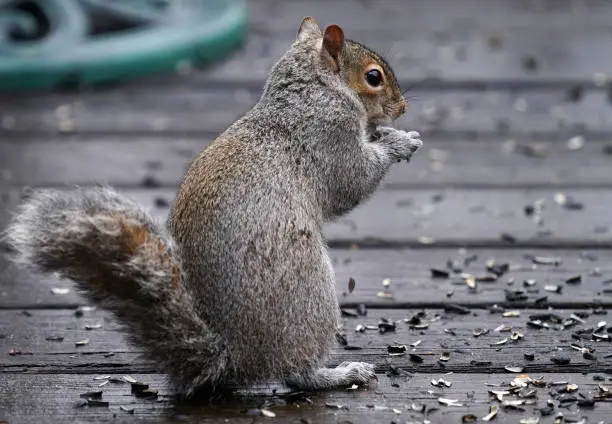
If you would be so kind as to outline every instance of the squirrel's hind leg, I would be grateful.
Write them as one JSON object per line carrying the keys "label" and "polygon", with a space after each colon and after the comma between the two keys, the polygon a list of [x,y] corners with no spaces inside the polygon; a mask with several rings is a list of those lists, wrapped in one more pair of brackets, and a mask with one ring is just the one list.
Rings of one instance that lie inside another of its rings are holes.
{"label": "squirrel's hind leg", "polygon": [[350,387],[354,384],[361,385],[366,384],[375,377],[374,365],[362,362],[344,362],[334,368],[321,368],[313,369],[309,372],[289,377],[285,380],[286,385],[295,389],[315,391],[328,390]]}

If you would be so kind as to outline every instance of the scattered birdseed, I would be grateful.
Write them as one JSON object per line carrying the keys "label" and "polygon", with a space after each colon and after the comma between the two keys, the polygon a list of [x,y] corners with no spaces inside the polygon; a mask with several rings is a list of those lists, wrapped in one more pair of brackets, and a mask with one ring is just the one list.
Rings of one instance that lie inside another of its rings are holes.
{"label": "scattered birdseed", "polygon": [[509,340],[508,337],[497,342],[490,344],[493,346],[497,346],[507,344]]}
{"label": "scattered birdseed", "polygon": [[65,288],[53,287],[55,288],[51,288],[51,293],[55,295],[64,295],[69,293],[70,291],[70,289],[69,288]]}
{"label": "scattered birdseed", "polygon": [[505,366],[504,369],[509,372],[514,373],[520,373],[524,371],[524,368],[519,366]]}
{"label": "scattered birdseed", "polygon": [[518,310],[514,310],[512,311],[508,311],[503,313],[502,316],[505,317],[520,317],[520,311]]}

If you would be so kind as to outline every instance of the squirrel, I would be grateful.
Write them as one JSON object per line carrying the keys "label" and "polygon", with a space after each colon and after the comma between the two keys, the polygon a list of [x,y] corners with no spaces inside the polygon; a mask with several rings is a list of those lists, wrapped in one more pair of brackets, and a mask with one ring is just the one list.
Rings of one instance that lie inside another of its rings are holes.
{"label": "squirrel", "polygon": [[143,207],[105,185],[69,189],[34,189],[19,205],[4,235],[15,263],[34,272],[51,273],[72,280],[87,299],[112,312],[125,327],[131,342],[143,348],[146,357],[158,363],[177,392],[189,398],[196,393],[213,393],[277,380],[296,390],[319,391],[366,384],[376,377],[374,364],[347,361],[332,369],[323,365],[342,321],[332,267],[323,233],[323,224],[345,214],[371,196],[393,163],[409,159],[423,145],[418,132],[393,129],[390,124],[407,111],[407,105],[391,67],[376,53],[358,42],[347,40],[339,25],[329,25],[322,32],[313,17],[304,18],[290,48],[271,68],[259,101],[194,159],[181,182],[166,224],[155,221]]}

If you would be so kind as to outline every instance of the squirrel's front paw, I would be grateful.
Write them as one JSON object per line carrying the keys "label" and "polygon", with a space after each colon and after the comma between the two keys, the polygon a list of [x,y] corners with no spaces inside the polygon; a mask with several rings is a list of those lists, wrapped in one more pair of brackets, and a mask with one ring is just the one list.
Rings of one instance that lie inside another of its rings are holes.
{"label": "squirrel's front paw", "polygon": [[375,377],[375,368],[373,364],[362,362],[344,362],[335,368],[343,374],[343,383],[348,386],[355,384],[361,385],[367,383]]}
{"label": "squirrel's front paw", "polygon": [[400,161],[403,159],[409,161],[413,154],[422,147],[423,143],[420,137],[420,133],[416,131],[404,131],[389,127],[380,127],[373,133],[373,141],[379,143],[388,147],[392,156]]}

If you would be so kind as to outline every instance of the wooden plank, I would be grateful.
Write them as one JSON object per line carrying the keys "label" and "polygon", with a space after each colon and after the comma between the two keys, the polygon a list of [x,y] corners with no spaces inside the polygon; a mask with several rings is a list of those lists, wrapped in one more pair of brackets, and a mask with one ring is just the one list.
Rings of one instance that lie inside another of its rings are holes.
{"label": "wooden plank", "polygon": [[[605,323],[602,331],[596,334],[609,339],[597,339],[591,334],[600,321],[607,321],[607,312],[603,310],[545,310],[521,309],[518,317],[505,317],[501,313],[476,308],[464,314],[447,309],[367,309],[367,316],[347,317],[344,326],[348,349],[337,343],[328,359],[331,367],[346,361],[366,361],[376,365],[377,372],[387,372],[394,366],[410,372],[427,373],[455,372],[459,373],[506,372],[505,366],[522,367],[529,373],[552,372],[612,372],[612,357],[609,353],[610,336]],[[27,316],[21,311],[1,310],[0,339],[0,372],[71,373],[140,372],[155,371],[155,365],[139,357],[140,348],[129,344],[114,319],[105,311],[90,311],[82,318],[76,318],[72,310],[29,310]],[[395,330],[381,334],[377,328],[382,317],[397,325]],[[407,347],[404,356],[393,356],[388,353],[388,345]],[[539,318],[548,328],[533,328],[527,323]],[[582,352],[571,347],[571,345],[592,349],[591,357],[584,356]],[[552,359],[567,356],[569,363],[557,364]],[[422,313],[417,323],[424,327],[413,327],[413,318]],[[85,325],[100,324],[100,328],[87,331]],[[76,347],[75,342],[88,339],[88,344]],[[373,329],[362,332],[356,331],[360,325]],[[544,318],[552,314],[564,323]],[[445,361],[439,360],[446,352],[450,357]],[[512,336],[520,333],[521,338],[513,341]],[[525,358],[528,353],[535,355],[533,359]],[[487,332],[476,337],[473,332]]]}
{"label": "wooden plank", "polygon": [[[604,189],[591,189],[569,190],[565,196],[570,199],[573,205],[582,205],[583,209],[577,210],[558,205],[555,201],[559,190],[547,189],[505,189],[475,190],[455,188],[436,190],[379,190],[372,198],[338,221],[327,225],[325,233],[332,247],[346,247],[358,242],[364,246],[409,247],[433,242],[440,247],[456,246],[477,247],[505,246],[594,248],[610,246],[612,242],[612,216],[609,212],[612,207],[612,191]],[[172,201],[176,191],[169,189],[121,189],[120,191],[149,209],[153,215],[163,220],[168,214],[167,204]],[[4,227],[20,196],[17,191],[8,191],[0,194],[6,200],[0,210],[0,228]],[[525,216],[524,208],[541,199],[545,201],[542,226],[536,225],[533,218]]]}
{"label": "wooden plank", "polygon": [[[167,84],[157,84],[153,81],[79,93],[22,95],[18,98],[0,98],[0,134],[3,138],[10,134],[67,135],[87,133],[123,134],[127,142],[132,134],[200,134],[210,137],[224,130],[258,100],[263,83],[248,89],[232,86],[211,88],[177,79]],[[589,138],[608,138],[612,131],[611,101],[605,91],[583,90],[572,84],[559,88],[474,91],[470,90],[434,90],[418,86],[406,93],[411,105],[407,114],[396,122],[399,127],[419,130],[427,137],[440,136],[456,138],[461,137],[482,137],[497,134],[525,137],[555,137],[566,141],[570,136],[581,134]],[[580,90],[578,102],[570,100],[568,94],[576,95],[575,90]]]}
{"label": "wooden plank", "polygon": [[[568,149],[567,144],[543,140],[509,142],[504,137],[478,141],[460,140],[446,141],[435,138],[425,139],[425,147],[408,165],[402,164],[393,166],[381,186],[391,188],[437,188],[442,186],[469,187],[563,187],[602,187],[612,185],[612,154],[605,154],[604,149],[612,148],[612,144],[587,141],[584,148],[576,151]],[[148,177],[152,177],[162,186],[176,188],[193,158],[210,143],[212,137],[135,136],[131,137],[97,135],[88,136],[83,135],[64,139],[29,137],[8,137],[0,142],[0,171],[6,184],[21,186],[84,185],[102,183],[124,187],[140,184]]]}
{"label": "wooden plank", "polygon": [[[134,377],[159,390],[158,401],[147,401],[134,398],[127,384],[110,384],[104,387],[102,398],[110,403],[108,408],[74,408],[81,393],[99,390],[95,381],[79,376],[65,374],[51,376],[21,375],[0,379],[0,416],[9,422],[32,423],[70,422],[119,423],[147,422],[154,423],[184,422],[213,423],[293,422],[342,423],[421,422],[426,419],[432,422],[459,423],[464,415],[473,414],[480,418],[488,414],[490,404],[499,404],[500,411],[494,422],[501,423],[516,423],[520,420],[539,415],[537,408],[544,408],[548,398],[558,399],[562,385],[535,388],[537,395],[534,403],[515,410],[503,407],[488,392],[492,390],[501,391],[510,387],[513,376],[506,374],[487,374],[438,376],[452,382],[451,388],[439,388],[431,386],[431,376],[417,375],[411,378],[391,378],[381,375],[371,388],[349,391],[338,391],[309,395],[310,404],[303,401],[286,401],[286,392],[280,391],[278,396],[273,396],[270,388],[255,390],[248,394],[224,401],[179,403],[172,402],[171,393],[161,375],[134,375]],[[554,414],[561,412],[569,418],[587,418],[589,422],[606,422],[612,412],[611,402],[599,401],[594,408],[576,408],[575,402],[569,402],[570,409],[559,408],[559,400],[555,400]],[[589,376],[565,373],[549,374],[531,376],[548,384],[563,381],[578,385],[578,396],[599,396],[598,382]],[[273,419],[250,415],[266,402],[272,404],[266,407],[277,415]],[[462,406],[445,406],[438,403],[440,397],[457,399]],[[411,405],[418,409],[424,405],[428,413],[416,412]],[[133,416],[122,410],[121,406],[134,410]],[[506,400],[516,400],[518,396],[506,396]],[[343,405],[339,410],[332,405]],[[608,388],[609,382],[602,385]],[[117,373],[113,377],[122,377]]]}
{"label": "wooden plank", "polygon": [[[359,249],[355,250],[331,249],[331,255],[336,276],[336,288],[340,303],[351,306],[363,303],[371,307],[383,308],[414,307],[438,307],[453,303],[484,308],[496,304],[516,304],[537,308],[545,308],[549,306],[570,308],[579,306],[600,305],[612,306],[611,285],[604,282],[612,280],[612,252],[608,250],[593,250],[586,252],[568,250],[502,249],[471,249],[465,253],[454,249],[429,248],[400,250],[384,249]],[[23,308],[74,308],[88,303],[75,290],[71,282],[50,277],[42,277],[17,268],[0,255],[0,308],[10,308],[19,310]],[[449,260],[461,265],[468,261],[468,266],[462,266],[462,271],[480,276],[486,274],[486,262],[491,259],[500,264],[507,263],[511,266],[509,272],[495,282],[480,282],[476,290],[470,289],[458,274],[451,274],[449,279],[431,278],[431,268],[445,269]],[[535,265],[525,255],[560,258],[561,262],[559,266]],[[528,298],[517,303],[506,301],[506,290],[529,290]],[[392,281],[390,288],[393,298],[383,298],[376,295],[384,289],[382,283],[385,278]],[[564,280],[573,275],[582,275],[581,284],[567,284]],[[547,285],[562,285],[561,294],[544,291]],[[356,280],[355,290],[347,296],[349,277]],[[71,290],[65,294],[53,294],[50,289],[59,287]],[[536,285],[528,287],[522,286],[525,280],[536,280]],[[535,302],[547,295],[547,301]]]}
{"label": "wooden plank", "polygon": [[[510,387],[513,376],[506,374],[484,374],[436,376],[452,382],[451,388],[438,388],[431,385],[431,375],[416,375],[411,378],[391,378],[381,375],[372,387],[350,391],[338,391],[308,395],[311,403],[301,400],[287,402],[287,391],[279,391],[279,395],[273,396],[270,388],[260,388],[228,400],[212,402],[173,402],[168,388],[161,375],[134,375],[134,377],[159,390],[158,401],[139,400],[131,394],[128,384],[110,384],[103,387],[102,398],[110,403],[107,408],[74,408],[81,393],[100,390],[96,381],[79,376],[64,374],[55,376],[22,375],[0,378],[0,416],[9,422],[32,423],[70,422],[119,423],[148,422],[152,423],[195,422],[206,424],[227,422],[238,423],[266,422],[273,423],[286,422],[347,423],[416,422],[424,421],[458,423],[464,415],[473,414],[481,418],[488,414],[490,404],[498,404],[500,411],[494,422],[501,423],[516,423],[521,419],[538,416],[537,408],[544,408],[548,398],[558,399],[562,385],[535,388],[537,395],[534,403],[515,410],[503,407],[488,392],[492,390],[501,391]],[[548,384],[563,381],[578,385],[578,396],[599,396],[598,382],[589,375],[563,373],[531,376]],[[595,407],[576,409],[575,402],[569,402],[570,409],[559,408],[559,400],[555,400],[554,413],[561,412],[568,417],[586,417],[588,421],[606,423],[612,410],[611,402],[599,401]],[[267,402],[267,408],[277,415],[273,418],[250,416]],[[444,406],[437,401],[440,397],[457,399],[462,406]],[[418,409],[424,405],[428,413],[416,412],[411,405]],[[121,406],[134,410],[133,416],[122,410]],[[517,400],[518,396],[506,396],[506,400]],[[24,396],[11,396],[19,392]],[[339,410],[334,405],[343,405]],[[603,387],[610,387],[604,381]],[[120,374],[111,375],[120,378]]]}

